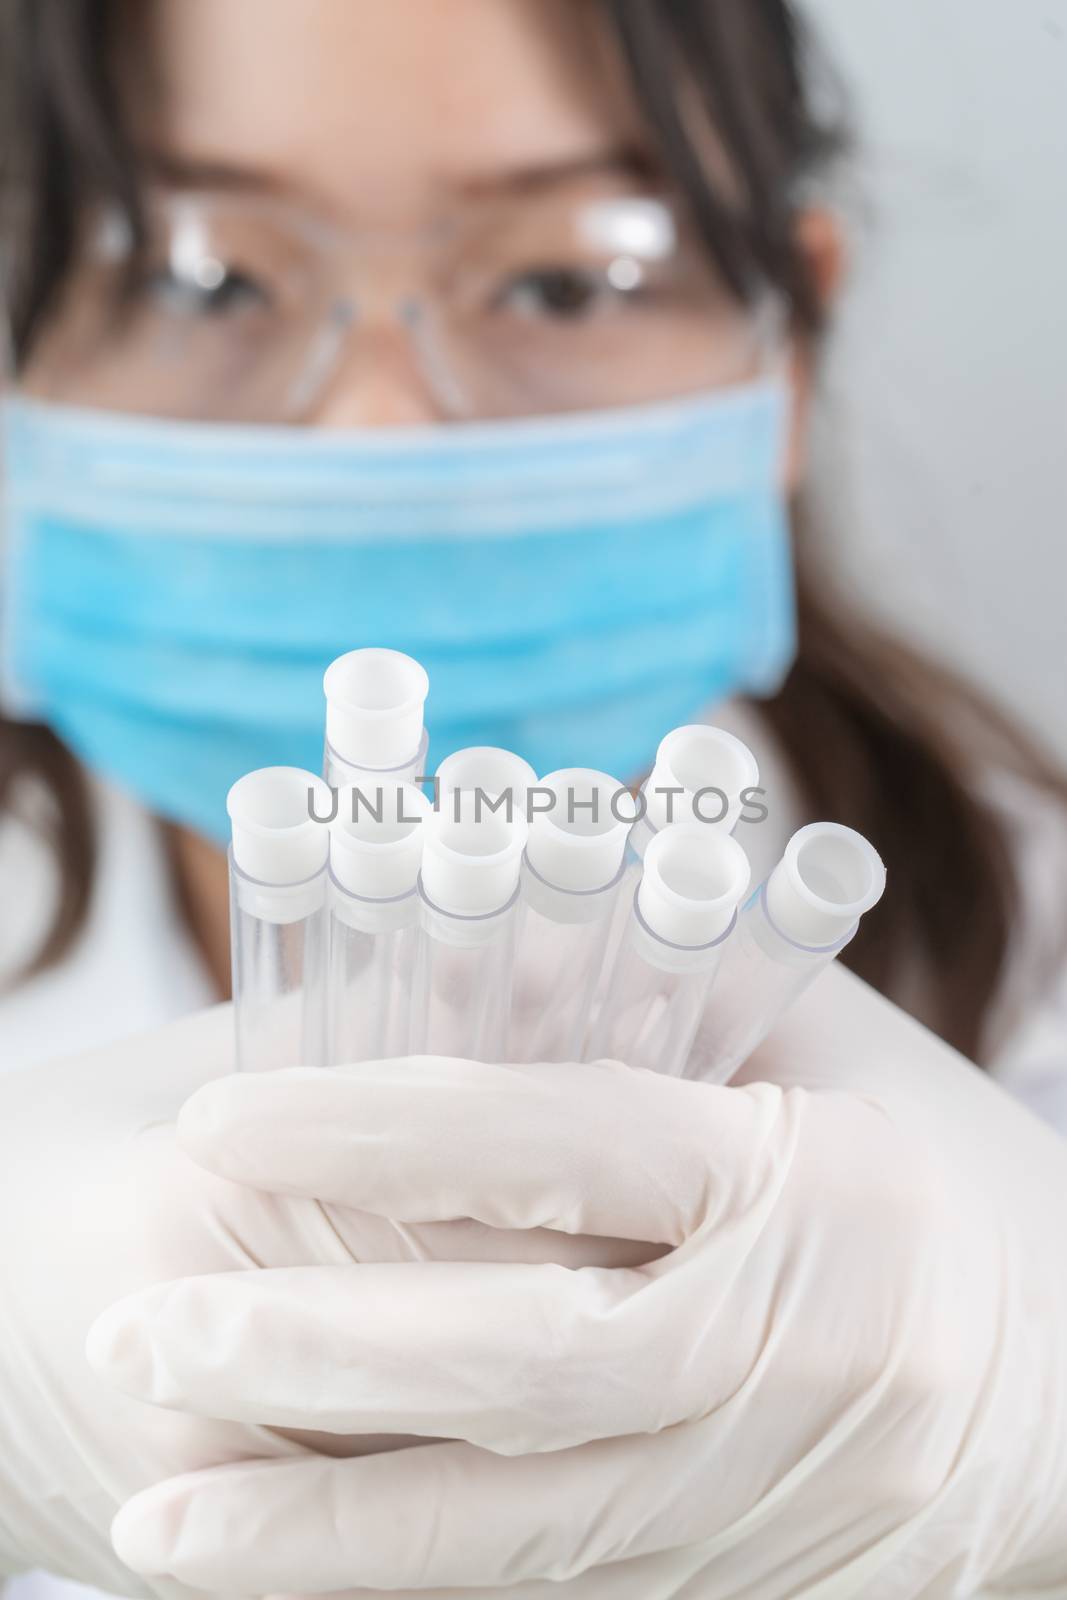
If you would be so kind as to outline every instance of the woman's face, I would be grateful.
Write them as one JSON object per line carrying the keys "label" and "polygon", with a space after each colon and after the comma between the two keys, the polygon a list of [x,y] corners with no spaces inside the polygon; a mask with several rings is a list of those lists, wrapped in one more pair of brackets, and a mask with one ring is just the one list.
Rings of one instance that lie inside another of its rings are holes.
{"label": "woman's face", "polygon": [[[164,192],[208,198],[210,223],[166,216],[162,290],[155,280],[121,333],[85,342],[45,339],[27,375],[29,386],[47,389],[54,349],[91,348],[91,357],[71,363],[77,387],[59,398],[208,419],[378,426],[436,420],[455,408],[480,417],[637,403],[752,375],[752,320],[718,280],[698,240],[683,238],[670,267],[654,264],[624,315],[585,319],[573,281],[509,269],[570,266],[575,245],[559,246],[578,213],[649,194],[660,181],[637,111],[591,0],[153,0],[125,9],[120,77],[137,152]],[[175,257],[179,277],[214,270],[216,259],[253,256],[251,280],[238,272],[173,306]],[[395,312],[425,293],[430,313],[414,334]],[[350,291],[358,310],[358,359],[351,358],[354,336],[336,310]]]}
{"label": "woman's face", "polygon": [[[421,271],[441,302],[467,299],[481,269],[478,250],[436,279],[415,244],[442,237],[441,220],[507,215],[508,228],[458,229],[460,238],[493,239],[494,259],[551,268],[567,217],[620,210],[642,217],[628,202],[654,194],[662,176],[594,0],[138,0],[120,11],[118,77],[135,151],[168,221],[191,214],[188,228],[158,232],[168,245],[131,284],[129,250],[83,249],[55,314],[34,347],[23,379],[30,390],[80,405],[200,420],[375,427],[435,421],[451,415],[426,352],[396,315],[394,246],[403,243],[404,273]],[[674,394],[687,361],[689,388],[708,388],[711,364],[730,344],[716,330],[748,328],[751,315],[726,292],[698,241],[684,254],[670,240],[671,291],[625,296],[627,311],[600,321],[575,318],[573,283],[533,283],[536,273],[518,274],[498,320],[476,303],[445,352],[464,366],[475,417],[502,417],[651,400]],[[224,984],[228,964],[224,860],[188,828],[173,830],[190,919]],[[331,292],[344,294],[350,272],[360,313],[354,331],[318,318],[329,297],[288,292],[310,282],[305,260],[328,265]],[[314,394],[292,418],[277,409],[297,369],[317,366],[316,336],[334,333],[340,356],[314,369]],[[266,258],[204,249],[205,218],[222,218],[239,244],[267,239]],[[243,268],[280,284],[278,317]],[[800,457],[798,419],[789,471],[795,482]],[[381,276],[387,289],[376,301],[363,291]],[[104,281],[128,295],[93,290]]]}
{"label": "woman's face", "polygon": [[[138,7],[125,73],[138,143],[167,176],[194,187],[290,200],[343,227],[395,237],[420,237],[446,214],[571,184],[576,174],[610,190],[634,181],[639,142],[632,110],[609,73],[583,0],[193,0],[156,0]],[[346,363],[317,404],[313,420],[326,425],[384,425],[433,419],[435,406],[397,340],[382,338],[369,361]]]}

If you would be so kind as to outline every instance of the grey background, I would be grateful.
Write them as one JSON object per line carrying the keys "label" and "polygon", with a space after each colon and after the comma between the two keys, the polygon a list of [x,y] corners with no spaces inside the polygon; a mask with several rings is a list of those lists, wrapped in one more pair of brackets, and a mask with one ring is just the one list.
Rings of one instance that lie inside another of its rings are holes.
{"label": "grey background", "polygon": [[980,676],[1067,755],[1067,698],[1063,691],[1067,625],[1067,0],[806,0],[807,9],[851,86],[863,144],[840,198],[853,231],[852,270],[821,406],[819,455],[831,462],[840,558],[864,596],[913,635]]}

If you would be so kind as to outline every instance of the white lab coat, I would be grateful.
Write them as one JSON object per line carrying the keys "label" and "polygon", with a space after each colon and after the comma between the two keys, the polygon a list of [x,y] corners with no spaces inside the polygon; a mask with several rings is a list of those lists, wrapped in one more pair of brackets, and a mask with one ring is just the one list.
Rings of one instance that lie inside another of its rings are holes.
{"label": "white lab coat", "polygon": [[[57,969],[36,978],[0,999],[0,1070],[22,1067],[60,1055],[89,1049],[210,1003],[214,998],[208,977],[181,926],[156,825],[127,797],[101,787],[96,791],[100,818],[100,869],[88,928],[72,955]],[[1067,1132],[1067,980],[1017,1030],[993,1068],[1006,1086]],[[8,969],[39,931],[54,887],[46,853],[23,827],[11,823],[0,831],[0,882],[4,914],[0,922],[0,970]],[[1019,836],[1036,906],[1048,895],[1050,849],[1065,855],[1063,823],[1040,808],[1027,814]],[[4,1600],[100,1600],[95,1591],[38,1572],[13,1579],[4,1591]],[[743,838],[757,882],[774,863],[797,815],[792,805],[782,800],[790,816],[747,831]],[[760,751],[767,794],[788,796],[789,782],[770,752]],[[717,714],[716,719],[757,743],[750,719]],[[1011,798],[1015,811],[1022,816],[1018,795]],[[1056,908],[1044,906],[1043,919]]]}

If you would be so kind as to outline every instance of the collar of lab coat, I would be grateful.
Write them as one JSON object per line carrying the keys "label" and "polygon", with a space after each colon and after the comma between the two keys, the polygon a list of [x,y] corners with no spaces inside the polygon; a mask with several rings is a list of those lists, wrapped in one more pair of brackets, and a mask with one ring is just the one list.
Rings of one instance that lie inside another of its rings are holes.
{"label": "collar of lab coat", "polygon": [[[98,782],[92,787],[98,832],[99,861],[87,923],[72,952],[57,966],[0,994],[0,1071],[31,1065],[47,1059],[88,1050],[212,1003],[217,997],[179,915],[168,862],[159,837],[159,827],[130,797]],[[55,894],[55,877],[48,850],[25,823],[12,819],[0,831],[0,873],[4,887],[0,959],[5,976],[26,960],[37,945]]]}

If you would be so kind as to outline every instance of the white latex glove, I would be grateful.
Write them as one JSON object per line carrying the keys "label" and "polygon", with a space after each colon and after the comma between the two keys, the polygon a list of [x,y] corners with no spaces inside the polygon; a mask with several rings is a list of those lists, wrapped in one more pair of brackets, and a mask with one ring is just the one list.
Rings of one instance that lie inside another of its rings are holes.
{"label": "white latex glove", "polygon": [[[183,1100],[214,1075],[232,1070],[232,1015],[220,1009],[83,1059],[0,1075],[0,1576],[38,1565],[113,1592],[174,1594],[178,1587],[163,1577],[146,1582],[123,1565],[111,1547],[109,1527],[121,1504],[138,1490],[179,1473],[224,1462],[301,1457],[306,1449],[265,1429],[165,1412],[117,1395],[93,1374],[83,1354],[87,1330],[104,1307],[131,1290],[192,1273],[374,1260],[412,1260],[438,1252],[456,1258],[619,1260],[625,1247],[525,1232],[509,1240],[471,1222],[415,1230],[351,1211],[333,1215],[313,1201],[280,1199],[226,1182],[194,1166],[175,1145],[174,1122]],[[408,1513],[403,1499],[393,1515]]]}
{"label": "white latex glove", "polygon": [[509,1068],[432,1059],[221,1080],[195,1095],[179,1123],[184,1147],[220,1176],[281,1193],[313,1196],[411,1221],[470,1215],[497,1229],[546,1227],[668,1242],[674,1249],[644,1268],[415,1264],[241,1272],[162,1285],[111,1309],[91,1334],[92,1361],[129,1395],[210,1416],[338,1432],[400,1431],[458,1439],[368,1460],[305,1458],[187,1475],[139,1495],[116,1520],[115,1543],[131,1567],[221,1592],[452,1592],[640,1600],[1045,1595],[1067,1594],[1067,1147],[977,1072],[842,971],[815,985],[749,1071],[777,1079],[724,1090],[631,1071],[618,1065]]}

